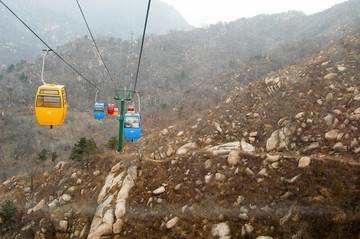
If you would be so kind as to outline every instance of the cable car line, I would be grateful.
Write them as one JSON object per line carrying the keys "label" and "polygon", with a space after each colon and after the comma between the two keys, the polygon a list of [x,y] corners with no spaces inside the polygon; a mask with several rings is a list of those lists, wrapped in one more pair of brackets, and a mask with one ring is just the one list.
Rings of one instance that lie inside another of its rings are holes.
{"label": "cable car line", "polygon": [[149,0],[148,3],[147,11],[145,21],[143,33],[141,45],[139,56],[138,64],[137,68],[135,81],[132,95],[131,99],[132,98],[136,90],[136,88],[139,72],[141,60],[143,47],[144,43],[145,36],[147,24],[149,12],[150,8],[151,0]]}
{"label": "cable car line", "polygon": [[94,44],[101,59],[101,61],[102,61],[107,72],[111,81],[113,82],[115,88],[115,83],[111,76],[111,75],[107,66],[105,63],[105,62],[102,56],[98,47],[91,31],[87,21],[80,5],[79,1],[77,0],[76,1],[83,18],[88,30]]}
{"label": "cable car line", "polygon": [[100,89],[84,76],[70,64],[64,59],[55,51],[39,36],[18,16],[1,0],[0,1],[18,20],[32,33],[50,50],[48,51],[51,51],[58,57],[67,65],[74,71],[91,85],[95,88],[101,92],[104,92]]}

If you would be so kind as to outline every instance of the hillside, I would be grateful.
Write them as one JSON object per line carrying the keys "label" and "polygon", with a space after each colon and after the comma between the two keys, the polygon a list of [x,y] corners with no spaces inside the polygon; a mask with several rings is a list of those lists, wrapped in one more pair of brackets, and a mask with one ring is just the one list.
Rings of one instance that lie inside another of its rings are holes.
{"label": "hillside", "polygon": [[[141,93],[141,111],[144,117],[144,136],[160,127],[168,126],[193,114],[226,99],[250,82],[262,77],[274,70],[303,59],[312,52],[319,51],[342,35],[352,31],[360,25],[360,0],[352,0],[336,6],[324,12],[309,16],[296,12],[290,12],[272,15],[262,15],[248,19],[241,19],[235,22],[212,25],[205,29],[195,29],[191,31],[175,31],[166,35],[152,35],[146,38],[137,88]],[[92,113],[95,96],[95,89],[70,69],[51,52],[46,58],[45,71],[45,81],[54,83],[63,84],[67,87],[69,112],[63,125],[51,131],[47,128],[36,124],[33,104],[36,90],[40,83],[42,58],[27,62],[22,61],[10,66],[0,74],[0,122],[1,160],[4,166],[0,170],[3,181],[24,170],[20,161],[31,155],[32,158],[44,148],[52,152],[56,151],[60,156],[59,160],[67,160],[72,146],[81,137],[94,138],[101,149],[111,137],[117,136],[118,123],[112,116],[101,122],[92,119]],[[102,89],[105,94],[100,94],[98,100],[113,104],[114,86],[121,89],[130,87],[135,79],[125,80],[125,74],[134,73],[137,60],[140,44],[137,38],[130,44],[128,39],[110,38],[97,41],[106,63],[115,82],[110,81],[91,40],[85,36],[70,42],[55,49],[58,53],[91,81]]]}
{"label": "hillside", "polygon": [[[48,44],[55,49],[55,48],[75,39],[89,34],[77,4],[76,1],[68,0],[59,1],[37,0],[26,1],[26,5],[20,0],[12,1],[4,1],[14,12]],[[136,37],[141,36],[144,24],[147,5],[147,0],[109,0],[102,2],[91,0],[79,1],[85,15],[88,23],[95,37],[117,38],[128,39],[132,31]],[[42,50],[45,46],[35,37],[1,4],[0,9],[0,55],[2,56],[0,60],[0,69],[3,69],[22,60],[31,60],[40,55]],[[191,25],[172,7],[158,0],[153,0],[151,7],[151,16],[149,19],[147,32],[150,34],[165,34],[171,31],[180,30],[188,30],[192,29]]]}
{"label": "hillside", "polygon": [[1,194],[13,201],[20,208],[11,230],[6,230],[2,238],[72,238],[263,238],[358,238],[360,226],[360,162],[359,157],[360,83],[360,31],[342,38],[327,48],[293,65],[276,70],[244,87],[212,107],[192,115],[187,119],[142,138],[137,148],[128,148],[125,154],[108,153],[100,155],[88,161],[77,162],[61,162],[53,169],[36,178],[34,191],[30,190],[27,178],[12,177],[0,186]]}

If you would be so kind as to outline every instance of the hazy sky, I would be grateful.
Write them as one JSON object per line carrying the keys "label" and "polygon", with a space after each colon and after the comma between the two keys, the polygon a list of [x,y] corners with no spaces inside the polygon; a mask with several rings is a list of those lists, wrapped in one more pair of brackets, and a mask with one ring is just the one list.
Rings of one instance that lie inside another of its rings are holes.
{"label": "hazy sky", "polygon": [[269,14],[285,12],[289,10],[296,10],[301,11],[308,15],[319,12],[329,8],[338,3],[344,2],[347,0],[160,0],[172,6],[179,11],[186,20],[192,25],[198,27],[204,24],[211,24],[219,22],[229,22],[244,17],[252,17],[264,13]]}

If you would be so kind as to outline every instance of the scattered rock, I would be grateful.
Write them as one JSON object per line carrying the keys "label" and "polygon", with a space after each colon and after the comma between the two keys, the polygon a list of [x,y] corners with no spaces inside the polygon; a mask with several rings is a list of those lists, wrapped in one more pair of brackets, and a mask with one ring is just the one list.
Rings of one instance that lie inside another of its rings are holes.
{"label": "scattered rock", "polygon": [[152,193],[156,195],[159,194],[163,193],[164,191],[165,193],[165,188],[166,187],[162,186],[158,188],[153,191]]}
{"label": "scattered rock", "polygon": [[336,73],[330,73],[324,76],[325,81],[326,80],[330,80],[338,76],[338,74]]}
{"label": "scattered rock", "polygon": [[228,159],[227,160],[229,165],[231,166],[235,166],[239,164],[240,162],[240,158],[239,151],[231,151],[228,156]]}
{"label": "scattered rock", "polygon": [[212,230],[211,231],[213,236],[215,237],[217,236],[221,238],[219,239],[223,239],[230,238],[230,228],[227,222],[223,222],[223,223],[216,224],[212,226]]}
{"label": "scattered rock", "polygon": [[45,205],[45,200],[43,199],[33,208],[33,212],[35,212],[41,210]]}
{"label": "scattered rock", "polygon": [[60,204],[64,204],[69,202],[70,201],[72,197],[71,196],[67,194],[63,194],[59,199]]}
{"label": "scattered rock", "polygon": [[266,150],[269,152],[273,150],[278,146],[279,142],[279,132],[280,131],[276,130],[271,134],[271,136],[267,141],[266,146]]}
{"label": "scattered rock", "polygon": [[245,141],[245,139],[242,139],[241,142],[241,147],[243,151],[249,154],[253,154],[255,151],[255,147]]}
{"label": "scattered rock", "polygon": [[59,224],[59,228],[61,232],[66,232],[68,228],[68,221],[66,220],[60,220]]}
{"label": "scattered rock", "polygon": [[311,161],[310,157],[304,157],[300,158],[300,159],[298,163],[298,167],[300,168],[304,168],[309,166],[311,162]]}
{"label": "scattered rock", "polygon": [[170,229],[174,227],[177,223],[179,219],[178,217],[175,217],[173,218],[166,223],[166,228]]}
{"label": "scattered rock", "polygon": [[209,150],[212,154],[216,156],[223,155],[227,155],[232,151],[236,151],[240,150],[240,142],[238,141],[234,142],[232,142],[216,146],[209,149]]}
{"label": "scattered rock", "polygon": [[197,147],[196,143],[195,143],[189,142],[191,143],[188,143],[182,146],[178,149],[177,149],[176,153],[177,155],[181,155],[185,154],[191,149],[193,149]]}

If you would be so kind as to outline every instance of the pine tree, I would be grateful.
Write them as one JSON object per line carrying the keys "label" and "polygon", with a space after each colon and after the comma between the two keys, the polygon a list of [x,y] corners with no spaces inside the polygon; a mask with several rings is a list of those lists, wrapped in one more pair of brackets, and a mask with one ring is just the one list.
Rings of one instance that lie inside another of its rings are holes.
{"label": "pine tree", "polygon": [[85,159],[85,160],[89,159],[92,155],[100,152],[100,151],[97,146],[95,141],[91,138],[87,140],[86,137],[81,137],[77,143],[76,142],[74,146],[72,149],[70,157],[71,160],[80,161]]}
{"label": "pine tree", "polygon": [[48,156],[48,151],[46,149],[42,149],[40,153],[38,153],[38,160],[41,162],[43,171],[44,173],[45,161],[47,160]]}
{"label": "pine tree", "polygon": [[16,213],[18,209],[14,203],[11,200],[7,199],[6,199],[4,203],[0,206],[0,217],[2,221],[3,225],[8,226],[11,228],[11,223],[12,225],[13,218]]}

